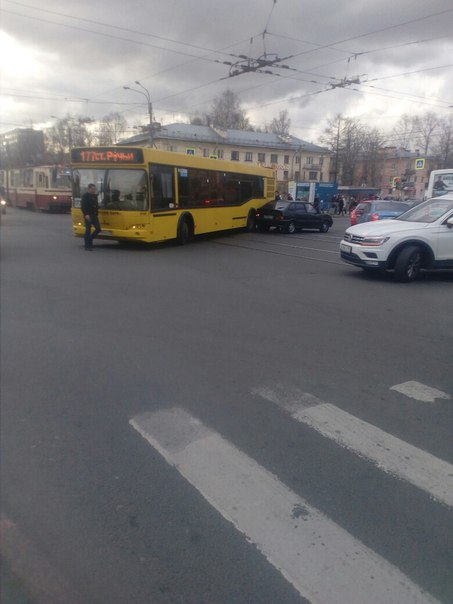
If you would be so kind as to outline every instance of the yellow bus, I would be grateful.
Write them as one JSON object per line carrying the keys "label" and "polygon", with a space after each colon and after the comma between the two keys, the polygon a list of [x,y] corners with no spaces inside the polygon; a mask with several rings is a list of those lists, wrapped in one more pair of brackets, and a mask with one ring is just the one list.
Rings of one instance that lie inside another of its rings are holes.
{"label": "yellow bus", "polygon": [[84,219],[80,208],[82,195],[87,191],[88,184],[95,184],[98,191],[100,231],[99,238],[115,240],[132,240],[150,243],[175,239],[180,245],[190,242],[195,235],[239,228],[255,230],[255,211],[274,198],[275,190],[275,174],[273,170],[254,165],[208,158],[204,158],[142,147],[98,147],[94,148],[76,148],[71,150],[71,162],[73,185],[72,217],[74,234],[82,238],[85,232]]}

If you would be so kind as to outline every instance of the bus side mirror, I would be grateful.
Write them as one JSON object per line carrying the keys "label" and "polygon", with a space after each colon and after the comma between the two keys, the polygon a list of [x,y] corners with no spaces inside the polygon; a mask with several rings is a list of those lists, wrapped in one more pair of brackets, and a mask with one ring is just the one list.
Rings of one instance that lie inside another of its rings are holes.
{"label": "bus side mirror", "polygon": [[446,222],[448,228],[451,229],[453,228],[453,216],[451,217],[447,220],[447,224]]}

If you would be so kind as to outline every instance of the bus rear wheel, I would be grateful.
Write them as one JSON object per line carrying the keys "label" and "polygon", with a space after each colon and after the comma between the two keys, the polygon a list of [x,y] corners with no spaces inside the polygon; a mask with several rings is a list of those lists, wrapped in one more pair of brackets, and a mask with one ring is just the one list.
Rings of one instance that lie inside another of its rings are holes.
{"label": "bus rear wheel", "polygon": [[177,243],[180,245],[184,245],[189,244],[193,237],[193,225],[191,221],[188,216],[182,216],[179,221],[177,231]]}

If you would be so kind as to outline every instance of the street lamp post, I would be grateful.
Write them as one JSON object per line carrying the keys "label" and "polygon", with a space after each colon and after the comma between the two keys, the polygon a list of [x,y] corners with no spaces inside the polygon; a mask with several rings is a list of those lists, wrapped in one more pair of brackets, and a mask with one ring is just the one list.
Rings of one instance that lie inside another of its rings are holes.
{"label": "street lamp post", "polygon": [[133,91],[143,95],[147,100],[148,112],[149,124],[148,129],[149,141],[149,145],[153,147],[153,118],[152,105],[149,91],[146,87],[142,85],[139,81],[135,81],[136,86],[137,85],[144,90],[138,90],[134,88],[127,86],[123,86],[124,89]]}

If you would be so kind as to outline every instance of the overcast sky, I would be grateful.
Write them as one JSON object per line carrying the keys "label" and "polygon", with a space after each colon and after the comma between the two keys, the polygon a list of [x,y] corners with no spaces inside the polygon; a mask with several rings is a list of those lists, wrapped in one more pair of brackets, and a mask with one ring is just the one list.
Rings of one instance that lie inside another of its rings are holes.
{"label": "overcast sky", "polygon": [[[122,87],[140,88],[134,83],[138,79],[150,92],[156,121],[167,124],[209,111],[214,98],[230,87],[239,97],[252,125],[262,127],[286,108],[291,120],[291,134],[316,143],[328,120],[339,113],[389,132],[403,113],[413,115],[431,111],[442,117],[450,117],[453,107],[453,0],[351,0],[344,2],[337,0],[138,0],[78,0],[74,3],[55,0],[0,0],[1,79],[1,133],[19,127],[44,128],[70,113],[98,119],[112,112],[121,112],[131,125],[147,122],[146,96]],[[255,68],[260,57],[275,63],[262,69],[268,73],[245,71],[248,66]]]}

